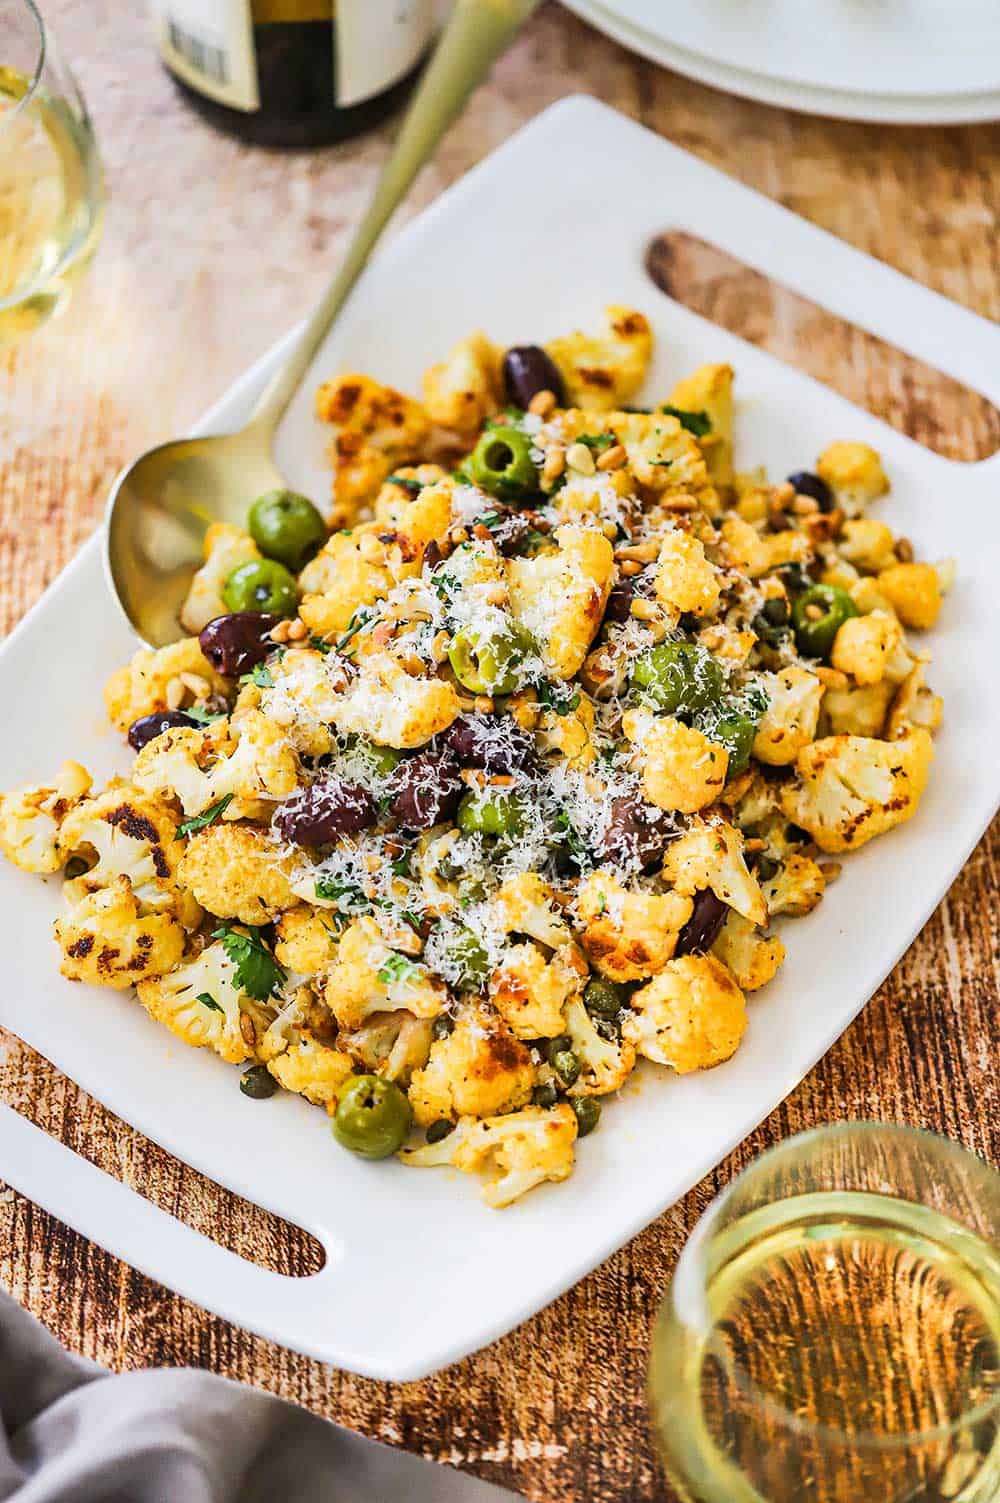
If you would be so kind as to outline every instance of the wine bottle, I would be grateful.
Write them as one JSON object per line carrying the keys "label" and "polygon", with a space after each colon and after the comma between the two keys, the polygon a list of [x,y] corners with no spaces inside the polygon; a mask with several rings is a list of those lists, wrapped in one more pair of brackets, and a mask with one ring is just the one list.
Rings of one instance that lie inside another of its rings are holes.
{"label": "wine bottle", "polygon": [[248,142],[281,147],[314,146],[348,138],[376,124],[401,101],[428,45],[432,24],[432,0],[151,0],[155,33],[162,60],[191,104],[214,124]]}

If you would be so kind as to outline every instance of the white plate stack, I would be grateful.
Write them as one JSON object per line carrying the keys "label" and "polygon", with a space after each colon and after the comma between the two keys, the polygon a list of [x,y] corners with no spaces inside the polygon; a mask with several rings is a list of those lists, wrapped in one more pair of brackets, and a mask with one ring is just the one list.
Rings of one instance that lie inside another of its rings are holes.
{"label": "white plate stack", "polygon": [[569,8],[625,46],[673,70],[735,94],[812,114],[896,124],[953,124],[1000,119],[1000,3],[996,0],[695,0],[563,0]]}

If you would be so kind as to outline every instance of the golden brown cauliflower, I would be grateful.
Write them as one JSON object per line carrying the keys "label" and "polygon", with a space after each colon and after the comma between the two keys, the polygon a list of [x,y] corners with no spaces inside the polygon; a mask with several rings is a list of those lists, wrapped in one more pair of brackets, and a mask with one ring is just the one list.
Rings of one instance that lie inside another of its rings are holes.
{"label": "golden brown cauliflower", "polygon": [[[837,545],[840,556],[850,564],[867,573],[876,574],[896,563],[895,542],[891,529],[883,522],[868,517],[858,517],[845,521],[838,538]],[[840,583],[836,579],[830,583]]]}
{"label": "golden brown cauliflower", "polygon": [[851,850],[912,817],[924,790],[933,756],[933,746],[929,731],[915,727],[893,742],[840,734],[819,740],[800,752],[796,765],[796,780],[781,789],[781,805],[787,817],[807,831],[823,852],[836,853]]}
{"label": "golden brown cauliflower", "polygon": [[273,1017],[273,1010],[247,996],[235,982],[236,967],[220,941],[215,941],[190,960],[156,979],[140,980],[137,988],[139,999],[150,1015],[191,1047],[209,1047],[231,1064],[259,1058],[259,1045]]}
{"label": "golden brown cauliflower", "polygon": [[878,585],[905,626],[922,630],[931,628],[936,622],[943,600],[939,571],[933,565],[924,563],[896,563],[878,573]]}
{"label": "golden brown cauliflower", "polygon": [[335,956],[338,939],[337,933],[323,910],[302,902],[286,909],[277,921],[274,953],[279,963],[289,971],[299,975],[312,976],[329,967]]}
{"label": "golden brown cauliflower", "polygon": [[194,575],[180,615],[181,625],[195,637],[207,623],[228,610],[222,598],[222,592],[229,575],[242,565],[261,558],[260,551],[249,533],[228,523],[214,522],[207,528],[203,542],[204,562]]}
{"label": "golden brown cauliflower", "polygon": [[733,368],[726,364],[705,364],[676,384],[669,398],[669,405],[687,412],[704,413],[710,424],[710,431],[698,440],[706,459],[711,477],[716,485],[728,487],[733,483]]}
{"label": "golden brown cauliflower", "polygon": [[518,1109],[529,1101],[536,1076],[529,1051],[496,1014],[478,1006],[461,1013],[451,1034],[433,1042],[427,1066],[413,1073],[408,1094],[417,1124],[424,1127],[441,1118],[456,1120],[462,1116],[485,1117]]}
{"label": "golden brown cauliflower", "polygon": [[810,858],[798,853],[791,853],[772,877],[763,883],[763,891],[769,916],[773,918],[783,914],[794,916],[803,916],[811,911],[820,903],[826,886],[826,879],[820,867]]}
{"label": "golden brown cauliflower", "polygon": [[571,1040],[571,1047],[580,1065],[580,1072],[570,1091],[573,1096],[604,1095],[619,1090],[635,1067],[636,1061],[635,1049],[626,1038],[616,1042],[606,1039],[599,1034],[590,1015],[579,997],[569,1001],[566,1010],[566,1030]]}
{"label": "golden brown cauliflower", "polygon": [[189,837],[178,871],[179,879],[194,895],[202,906],[215,916],[257,926],[273,921],[296,902],[290,884],[290,860],[282,856],[266,832],[258,827],[240,824],[214,824]]}
{"label": "golden brown cauliflower", "polygon": [[379,922],[368,916],[362,916],[351,923],[341,937],[333,963],[317,977],[315,985],[323,1001],[343,1028],[349,1031],[356,1029],[374,1012],[405,1009],[417,1017],[432,1018],[441,1012],[448,1000],[444,985],[421,964],[393,950],[383,937]]}
{"label": "golden brown cauliflower", "polygon": [[568,1177],[574,1165],[574,1142],[579,1128],[572,1108],[562,1102],[550,1110],[534,1107],[483,1120],[462,1120],[453,1132],[439,1142],[414,1149],[403,1148],[399,1156],[404,1163],[416,1167],[451,1166],[467,1172],[491,1171],[482,1189],[482,1197],[492,1208],[502,1208],[545,1181],[560,1182]]}
{"label": "golden brown cauliflower", "polygon": [[783,964],[786,954],[784,945],[778,935],[766,936],[739,914],[730,911],[711,949],[712,954],[725,965],[740,988],[745,992],[759,989],[770,981]]}
{"label": "golden brown cauliflower", "polygon": [[431,429],[427,413],[419,403],[388,386],[383,386],[366,375],[344,373],[320,386],[316,395],[316,416],[333,427],[334,433],[329,452],[333,468],[334,525],[351,521],[362,503],[372,499],[397,464],[418,458]]}
{"label": "golden brown cauliflower", "polygon": [[720,535],[728,561],[736,568],[755,579],[784,564],[791,563],[806,564],[811,560],[813,549],[810,540],[805,534],[794,530],[787,530],[776,533],[762,534],[736,513],[729,513],[721,524]]}
{"label": "golden brown cauliflower", "polygon": [[599,331],[593,335],[579,332],[547,342],[545,349],[560,370],[565,390],[566,404],[592,412],[608,412],[627,404],[643,385],[652,351],[653,337],[648,320],[635,309],[612,304],[605,309]]}
{"label": "golden brown cauliflower", "polygon": [[809,744],[815,737],[824,690],[824,684],[806,668],[795,666],[773,673],[761,674],[761,680],[768,697],[768,705],[759,723],[752,750],[753,757],[758,761],[773,766],[791,765],[802,747]]}
{"label": "golden brown cauliflower", "polygon": [[684,1073],[713,1066],[729,1058],[739,1046],[747,1025],[744,995],[725,966],[712,955],[689,955],[670,961],[651,982],[631,996],[632,1011],[623,1024],[623,1033],[640,1055]]}
{"label": "golden brown cauliflower", "polygon": [[433,1036],[431,1019],[417,1018],[402,1008],[392,1011],[371,1014],[359,1028],[348,1033],[342,1031],[338,1037],[338,1046],[347,1052],[364,1071],[377,1073],[390,1080],[408,1082],[414,1070],[426,1066]]}
{"label": "golden brown cauliflower", "polygon": [[719,599],[720,587],[717,568],[705,557],[703,544],[693,534],[676,529],[665,533],[660,549],[655,578],[655,595],[664,604],[682,612],[692,612],[699,616],[706,616],[713,610]]}
{"label": "golden brown cauliflower", "polygon": [[639,752],[643,786],[647,799],[662,810],[694,813],[715,801],[720,795],[725,784],[728,767],[728,754],[725,748],[713,742],[695,727],[689,727],[673,717],[655,716],[643,708],[626,711],[622,721],[623,731]]}
{"label": "golden brown cauliflower", "polygon": [[426,485],[414,496],[393,486],[377,506],[378,540],[387,553],[394,578],[401,579],[413,576],[419,572],[427,545],[445,535],[451,520],[453,478],[447,477],[432,485]]}
{"label": "golden brown cauliflower", "polygon": [[172,912],[143,911],[126,878],[118,877],[106,886],[81,898],[54,926],[55,937],[64,954],[60,969],[68,979],[121,990],[168,971],[178,963],[185,948],[185,930]]}
{"label": "golden brown cauliflower", "polygon": [[[167,688],[175,679],[184,687],[183,704],[213,695],[224,694],[227,683],[215,671],[202,652],[197,637],[189,637],[157,650],[140,649],[127,665],[117,670],[106,683],[104,695],[108,716],[117,729],[124,733],[137,718],[168,708]],[[182,675],[188,675],[198,687],[197,691],[183,682]]]}
{"label": "golden brown cauliflower", "polygon": [[468,439],[474,438],[486,419],[496,413],[503,404],[502,351],[481,331],[476,331],[455,345],[444,362],[432,366],[425,371],[422,380],[424,404],[431,421]]}
{"label": "golden brown cauliflower", "polygon": [[457,718],[460,708],[459,698],[454,686],[439,678],[412,677],[389,652],[373,652],[364,659],[361,671],[335,705],[333,719],[341,734],[364,736],[379,745],[399,749],[420,747],[448,727]]}
{"label": "golden brown cauliflower", "polygon": [[692,897],[697,891],[707,888],[720,900],[755,924],[766,924],[767,910],[760,886],[745,865],[742,834],[722,817],[696,818],[684,833],[670,842],[665,853],[662,874],[678,893]]}
{"label": "golden brown cauliflower", "polygon": [[918,662],[896,693],[885,727],[885,737],[888,741],[897,739],[913,726],[921,726],[932,733],[941,723],[944,701],[923,682],[925,663]]}
{"label": "golden brown cauliflower", "polygon": [[136,756],[131,779],[139,790],[178,800],[186,817],[196,816],[227,797],[231,800],[221,812],[221,819],[268,818],[275,802],[289,795],[297,785],[298,761],[280,728],[258,710],[247,710],[237,722],[216,721],[203,730],[184,727],[168,731],[150,741]]}
{"label": "golden brown cauliflower", "polygon": [[827,686],[822,702],[822,720],[825,734],[846,734],[879,738],[882,734],[888,709],[895,691],[895,684],[887,679],[877,684],[861,687],[853,685],[843,688]]}
{"label": "golden brown cauliflower", "polygon": [[352,1076],[353,1064],[350,1055],[324,1041],[307,1028],[296,1028],[286,1050],[267,1061],[267,1068],[283,1088],[331,1111],[335,1110],[339,1096]]}
{"label": "golden brown cauliflower", "polygon": [[579,920],[582,927],[581,942],[594,968],[609,979],[621,982],[649,977],[659,971],[673,954],[678,934],[692,912],[691,898],[675,892],[660,894],[638,891],[628,892],[611,872],[600,871],[592,874],[581,884],[577,898]]}
{"label": "golden brown cauliflower", "polygon": [[700,499],[711,488],[705,458],[697,441],[674,416],[659,413],[612,413],[607,425],[626,450],[629,469],[639,484],[655,495],[686,492]]}
{"label": "golden brown cauliflower", "polygon": [[63,822],[58,839],[63,862],[72,856],[87,860],[88,870],[65,883],[66,896],[73,902],[110,885],[118,878],[126,879],[142,910],[171,910],[188,931],[199,924],[202,911],[178,872],[185,846],[176,833],[176,819],[168,805],[153,796],[116,780],[101,795],[79,802]]}
{"label": "golden brown cauliflower", "polygon": [[529,942],[507,946],[501,964],[490,978],[490,1000],[518,1038],[530,1040],[554,1037],[564,1029],[563,1010],[568,999],[578,992],[582,983],[579,972],[559,950],[549,959],[535,943]]}
{"label": "golden brown cauliflower", "polygon": [[295,750],[307,756],[320,757],[329,753],[335,744],[330,725],[339,687],[345,679],[335,659],[333,668],[329,668],[330,658],[311,648],[292,647],[285,651],[280,659],[269,666],[271,685],[262,687],[252,683],[243,687],[232,718],[238,725],[246,708],[257,707],[284,732]]}
{"label": "golden brown cauliflower", "polygon": [[78,762],[66,761],[48,783],[25,786],[0,794],[0,850],[13,864],[26,871],[41,874],[52,874],[62,867],[66,858],[58,844],[59,829],[66,816],[89,792],[92,780],[86,769]]}
{"label": "golden brown cauliflower", "polygon": [[877,451],[868,444],[852,441],[838,441],[829,445],[819,457],[815,470],[832,491],[836,503],[848,518],[862,514],[868,504],[888,492],[890,486]]}
{"label": "golden brown cauliflower", "polygon": [[315,635],[332,639],[338,637],[347,629],[356,611],[385,598],[394,587],[395,581],[388,556],[376,539],[377,524],[364,524],[351,530],[334,532],[321,550],[304,568],[298,580],[304,594],[300,607],[300,617]]}
{"label": "golden brown cauliflower", "polygon": [[838,628],[829,659],[833,667],[849,675],[861,686],[878,684],[887,676],[897,681],[906,674],[911,660],[905,652],[901,628],[896,618],[877,610],[865,615],[850,617]]}
{"label": "golden brown cauliflower", "polygon": [[611,585],[614,568],[613,547],[597,529],[567,523],[554,532],[559,551],[544,553],[532,558],[511,558],[506,565],[512,613],[536,642],[548,672],[561,679],[571,679],[582,666],[589,647],[601,623]]}
{"label": "golden brown cauliflower", "polygon": [[570,930],[556,904],[556,893],[540,874],[527,872],[506,879],[499,888],[493,900],[493,909],[498,923],[505,932],[526,935],[553,950],[558,949],[570,940]]}

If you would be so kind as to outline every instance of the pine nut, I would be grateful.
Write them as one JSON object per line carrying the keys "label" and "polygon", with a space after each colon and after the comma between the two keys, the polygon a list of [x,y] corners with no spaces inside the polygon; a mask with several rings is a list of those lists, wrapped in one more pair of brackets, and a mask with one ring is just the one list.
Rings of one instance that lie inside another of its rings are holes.
{"label": "pine nut", "polygon": [[179,710],[186,696],[185,686],[179,677],[174,677],[167,683],[164,696],[168,710]]}
{"label": "pine nut", "polygon": [[551,486],[563,473],[566,463],[565,451],[558,448],[548,450],[541,472],[541,480],[543,487]]}
{"label": "pine nut", "polygon": [[596,467],[598,471],[612,471],[623,467],[627,459],[626,449],[619,443],[606,450],[597,458]]}
{"label": "pine nut", "polygon": [[248,1047],[254,1047],[257,1041],[257,1034],[254,1020],[248,1012],[241,1011],[239,1017],[239,1027],[242,1038]]}
{"label": "pine nut", "polygon": [[579,474],[592,475],[596,472],[594,457],[590,449],[584,444],[578,442],[571,444],[566,453],[566,463]]}
{"label": "pine nut", "polygon": [[897,557],[900,561],[905,563],[912,562],[914,557],[914,549],[910,540],[905,537],[896,538],[895,547],[895,552]]}
{"label": "pine nut", "polygon": [[301,641],[305,639],[308,634],[308,628],[303,621],[297,619],[289,623],[288,640],[293,641]]}
{"label": "pine nut", "polygon": [[659,607],[654,603],[647,600],[640,599],[631,601],[630,614],[637,619],[649,622],[655,620],[659,614]]}
{"label": "pine nut", "polygon": [[642,572],[642,565],[636,561],[632,560],[625,560],[619,566],[619,570],[622,576],[629,578],[635,577]]}
{"label": "pine nut", "polygon": [[289,640],[289,634],[292,623],[287,619],[283,619],[275,625],[270,634],[271,640],[277,643],[282,644]]}
{"label": "pine nut", "polygon": [[556,394],[549,389],[542,389],[533,396],[528,406],[528,411],[535,415],[545,418],[553,411],[557,404]]}

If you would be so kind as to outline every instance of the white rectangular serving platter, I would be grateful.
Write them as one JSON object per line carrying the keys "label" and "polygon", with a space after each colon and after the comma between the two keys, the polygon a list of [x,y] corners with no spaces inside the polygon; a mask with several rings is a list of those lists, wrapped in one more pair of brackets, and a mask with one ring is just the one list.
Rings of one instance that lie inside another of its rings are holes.
{"label": "white rectangular serving platter", "polygon": [[[648,392],[658,396],[701,361],[730,361],[738,370],[740,458],[779,475],[810,464],[831,438],[860,437],[881,449],[894,487],[878,514],[915,540],[922,557],[957,556],[958,580],[933,637],[932,681],[947,703],[932,781],[917,817],[856,855],[815,914],[786,928],[788,960],[777,980],[751,1002],[751,1028],[736,1058],[714,1071],[684,1078],[651,1071],[606,1108],[600,1130],[579,1146],[577,1171],[564,1186],[542,1188],[501,1214],[482,1205],[474,1177],[357,1161],[333,1144],[325,1114],[288,1095],[260,1105],[241,1096],[234,1068],[174,1040],[128,996],[74,986],[59,977],[50,927],[60,907],[59,885],[0,866],[0,906],[7,934],[0,1020],[134,1127],[215,1181],[310,1230],[327,1248],[321,1273],[299,1280],[257,1268],[178,1222],[16,1115],[0,1107],[0,1177],[109,1251],[217,1314],[302,1352],[378,1379],[414,1379],[472,1352],[528,1317],[617,1249],[705,1175],[797,1084],[863,1006],[935,908],[991,817],[1000,796],[1000,708],[994,662],[1000,631],[1000,513],[994,501],[999,460],[964,466],[933,455],[819,385],[668,300],[645,276],[642,257],[649,238],[672,227],[698,235],[996,400],[1000,342],[995,328],[851,249],[588,98],[554,106],[436,202],[376,258],[288,414],[278,438],[278,458],[291,486],[325,495],[324,436],[311,416],[312,391],[321,378],[347,366],[417,391],[421,369],[472,328],[483,327],[500,343],[535,341],[593,323],[607,302],[632,303],[648,312],[658,339]],[[108,594],[95,537],[23,622],[0,653],[0,695],[8,725],[0,751],[0,788],[40,777],[72,755],[100,776],[127,767],[127,756],[103,724],[101,684],[136,647]],[[219,431],[240,425],[280,350],[246,375],[201,426]]]}

